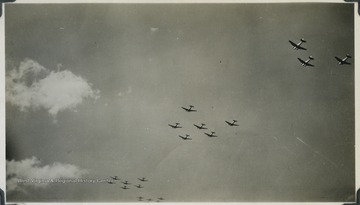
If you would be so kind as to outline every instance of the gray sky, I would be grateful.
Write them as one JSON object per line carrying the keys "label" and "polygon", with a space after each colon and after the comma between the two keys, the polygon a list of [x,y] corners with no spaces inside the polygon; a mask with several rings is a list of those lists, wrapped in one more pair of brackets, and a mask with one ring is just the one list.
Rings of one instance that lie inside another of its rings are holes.
{"label": "gray sky", "polygon": [[[7,81],[6,128],[8,184],[14,186],[7,196],[8,201],[135,201],[137,195],[149,198],[163,197],[169,201],[354,201],[355,166],[354,144],[354,66],[339,66],[334,56],[354,55],[353,4],[312,4],[120,4],[32,5],[6,4],[6,67]],[[46,184],[42,186],[9,183],[9,179],[31,177],[66,177],[103,178],[115,175],[138,184],[136,178],[144,176],[149,179],[144,189],[121,190],[120,184]],[[305,37],[307,51],[294,51],[287,40],[296,42]],[[192,125],[203,123],[220,137],[210,138]],[[314,68],[302,67],[297,58],[307,59],[311,54],[314,58]],[[189,114],[180,108],[193,104],[199,112]],[[240,127],[230,127],[223,121],[237,119]],[[172,129],[167,124],[181,122],[183,129]],[[183,141],[177,135],[191,134],[192,141]],[[63,166],[73,171],[63,173]]]}

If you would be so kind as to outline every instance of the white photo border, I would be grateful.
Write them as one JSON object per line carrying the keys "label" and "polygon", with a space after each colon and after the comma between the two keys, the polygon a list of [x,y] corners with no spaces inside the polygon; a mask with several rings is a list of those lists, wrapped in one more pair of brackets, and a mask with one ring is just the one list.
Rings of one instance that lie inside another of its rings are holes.
{"label": "white photo border", "polygon": [[[135,1],[127,0],[16,0],[16,2],[6,4],[51,4],[68,3],[72,4],[87,3],[149,3],[153,4],[160,3],[236,3],[316,3],[350,3],[354,4],[354,60],[355,102],[355,184],[356,190],[354,190],[355,194],[360,187],[360,146],[359,138],[360,128],[360,88],[360,77],[360,73],[356,68],[360,63],[360,15],[358,12],[358,5],[360,1],[356,2],[347,2],[339,0],[297,0],[293,1],[289,0],[213,0],[133,0]],[[5,200],[6,198],[6,153],[5,132],[6,128],[5,123],[5,47],[5,14],[6,12],[4,4],[2,6],[3,12],[0,18],[0,98],[0,176],[0,187],[5,193]],[[285,205],[289,204],[294,205],[301,205],[314,204],[318,205],[339,204],[351,204],[351,202],[307,202],[303,203],[298,202],[294,203],[282,202],[272,202],[268,203],[264,202],[232,202],[230,203],[220,202],[212,203],[195,203],[199,205],[211,204],[224,205],[234,204],[245,205],[261,204],[268,205],[273,205],[278,204]],[[43,205],[50,205],[57,204],[61,205],[98,204],[125,204],[124,202],[98,203],[94,203],[90,202],[86,203],[40,203]],[[176,204],[196,204],[194,203],[181,203],[177,202]],[[39,203],[19,203],[22,204],[41,204]],[[162,202],[165,204],[174,204],[176,203]],[[132,203],[135,204],[144,204],[142,203]]]}

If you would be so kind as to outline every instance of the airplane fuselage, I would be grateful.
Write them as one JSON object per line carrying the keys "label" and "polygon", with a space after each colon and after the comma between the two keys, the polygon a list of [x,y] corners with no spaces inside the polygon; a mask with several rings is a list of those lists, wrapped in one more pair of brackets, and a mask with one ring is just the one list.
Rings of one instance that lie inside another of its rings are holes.
{"label": "airplane fuselage", "polygon": [[313,59],[309,58],[305,61],[305,63],[300,64],[303,66],[309,66],[309,62]]}
{"label": "airplane fuselage", "polygon": [[175,129],[179,128],[183,128],[181,127],[177,125],[179,124],[175,125],[168,124],[169,126]]}
{"label": "airplane fuselage", "polygon": [[342,59],[339,63],[339,65],[345,64],[348,58],[349,57],[346,57]]}
{"label": "airplane fuselage", "polygon": [[203,125],[199,126],[195,124],[194,125],[195,127],[199,129],[206,129],[208,128],[204,127],[206,125],[201,124]]}
{"label": "airplane fuselage", "polygon": [[296,43],[297,46],[293,46],[293,49],[298,50],[299,49],[299,45],[300,47],[301,45],[303,42],[304,41],[300,41],[297,45]]}
{"label": "airplane fuselage", "polygon": [[239,125],[235,123],[238,121],[234,121],[231,123],[227,121],[224,121],[230,126],[239,126]]}
{"label": "airplane fuselage", "polygon": [[209,137],[217,137],[215,134],[214,136],[215,132],[210,133],[212,134],[204,133]]}
{"label": "airplane fuselage", "polygon": [[194,110],[193,107],[193,106],[188,107],[190,108],[180,107],[183,109],[188,112],[195,112],[198,110]]}

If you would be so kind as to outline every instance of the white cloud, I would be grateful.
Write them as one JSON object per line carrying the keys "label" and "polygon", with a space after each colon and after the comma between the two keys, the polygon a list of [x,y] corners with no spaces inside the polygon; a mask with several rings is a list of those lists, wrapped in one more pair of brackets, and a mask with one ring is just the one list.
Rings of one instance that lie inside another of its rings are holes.
{"label": "white cloud", "polygon": [[54,118],[62,110],[74,108],[78,105],[81,104],[84,98],[91,98],[95,99],[99,98],[99,90],[93,90],[88,82],[80,76],[77,76],[70,71],[66,70],[60,70],[58,65],[58,71],[51,71],[42,66],[38,63],[30,59],[25,59],[20,65],[18,69],[12,69],[6,77],[6,101],[19,107],[22,111],[26,111],[29,108],[37,109],[42,108],[46,109]]}
{"label": "white cloud", "polygon": [[6,182],[7,192],[15,191],[19,191],[26,192],[25,186],[30,186],[34,188],[43,188],[47,187],[51,183],[25,183],[18,181],[20,180],[43,179],[57,179],[64,178],[62,179],[80,178],[88,172],[77,167],[77,166],[69,164],[65,164],[56,162],[51,165],[41,165],[41,161],[35,157],[30,158],[19,161],[12,160],[10,161],[6,160]]}

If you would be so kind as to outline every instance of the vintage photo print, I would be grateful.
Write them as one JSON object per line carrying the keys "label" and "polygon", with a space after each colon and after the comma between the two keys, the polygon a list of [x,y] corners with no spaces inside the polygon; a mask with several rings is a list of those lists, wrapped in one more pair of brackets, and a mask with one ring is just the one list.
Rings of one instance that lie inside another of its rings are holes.
{"label": "vintage photo print", "polygon": [[8,202],[350,202],[355,200],[355,174],[354,3],[155,3],[86,3],[30,4],[5,4],[5,90],[6,112],[6,196]]}

